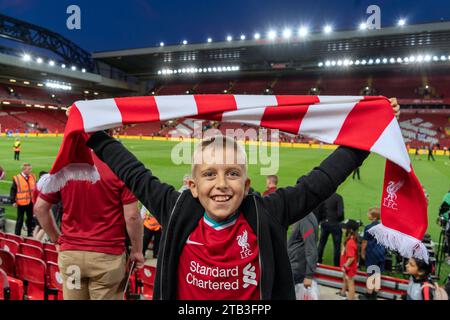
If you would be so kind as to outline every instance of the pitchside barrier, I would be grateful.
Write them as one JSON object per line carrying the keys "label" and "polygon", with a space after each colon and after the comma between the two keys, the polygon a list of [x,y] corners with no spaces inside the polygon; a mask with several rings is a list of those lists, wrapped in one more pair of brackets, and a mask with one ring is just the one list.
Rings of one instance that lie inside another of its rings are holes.
{"label": "pitchside barrier", "polygon": [[[241,141],[248,145],[258,145],[275,146],[289,148],[317,149],[333,150],[338,146],[325,144],[315,142],[311,143],[297,143],[283,142],[277,143],[261,141]],[[133,140],[167,141],[176,142],[186,141],[189,142],[198,142],[201,140],[194,138],[184,138],[178,137],[174,138],[170,137],[164,137],[158,136],[154,137],[148,136],[139,136],[117,135],[113,137],[120,139]],[[63,137],[63,134],[49,133],[30,133],[26,135],[22,133],[18,135],[21,137]],[[448,155],[442,150],[437,150],[432,154],[437,155]],[[419,152],[420,155],[427,155],[427,150],[420,149]],[[410,148],[408,151],[409,154],[415,154],[416,149]],[[7,136],[5,133],[1,133],[0,136],[4,137]],[[15,133],[11,138],[18,137]]]}
{"label": "pitchside barrier", "polygon": [[[406,294],[408,284],[408,280],[381,275],[381,287],[377,297],[392,300],[401,299],[402,295]],[[339,267],[318,264],[314,278],[319,285],[341,289],[343,284],[343,273]],[[366,272],[358,271],[356,276],[354,278],[355,282],[356,292],[363,294],[367,292],[367,281],[368,277]]]}

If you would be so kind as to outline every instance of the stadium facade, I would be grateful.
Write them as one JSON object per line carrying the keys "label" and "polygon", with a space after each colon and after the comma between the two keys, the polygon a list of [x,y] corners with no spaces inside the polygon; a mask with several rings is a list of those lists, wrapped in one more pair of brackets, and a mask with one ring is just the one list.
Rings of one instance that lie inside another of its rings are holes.
{"label": "stadium facade", "polygon": [[[246,39],[190,44],[168,45],[145,48],[89,53],[67,39],[47,29],[0,14],[0,35],[3,39],[0,43],[0,89],[1,111],[0,123],[3,133],[7,129],[20,131],[37,129],[63,132],[65,117],[59,112],[77,100],[139,95],[205,94],[229,93],[242,94],[381,95],[398,98],[403,108],[401,124],[406,142],[416,146],[432,144],[441,148],[449,145],[450,126],[448,121],[450,100],[450,22],[444,22],[390,27],[377,30],[347,30],[328,33],[293,33],[290,37],[275,35],[271,38]],[[160,126],[149,131],[133,128],[128,134],[162,134]],[[27,51],[16,49],[16,42],[27,45]],[[57,123],[50,121],[49,115],[57,119]]]}

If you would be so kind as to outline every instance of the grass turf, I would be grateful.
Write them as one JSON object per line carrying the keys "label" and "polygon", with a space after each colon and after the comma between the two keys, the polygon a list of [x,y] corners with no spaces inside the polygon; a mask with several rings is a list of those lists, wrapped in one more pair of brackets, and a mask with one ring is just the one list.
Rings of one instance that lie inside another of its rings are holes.
{"label": "grass turf", "polygon": [[[385,162],[383,158],[372,153],[361,168],[361,181],[354,180],[350,177],[339,187],[338,192],[344,197],[345,218],[361,219],[365,225],[369,222],[366,215],[368,207],[379,206],[381,197],[381,189]],[[12,147],[14,138],[0,137],[0,164],[7,173],[4,181],[0,181],[0,194],[9,194],[12,176],[20,172],[21,163],[30,162],[36,175],[42,170],[48,171],[51,167],[59,148],[62,138],[38,137],[22,138],[22,148],[20,161],[14,161]],[[422,156],[422,160],[412,160],[414,169],[419,179],[426,189],[429,196],[429,221],[428,232],[434,241],[438,242],[440,228],[436,223],[437,212],[443,197],[450,188],[450,161],[448,157],[440,156],[435,156],[436,162],[427,161],[426,156]],[[181,185],[183,174],[190,172],[190,165],[173,165],[171,159],[171,151],[176,142],[141,140],[132,140],[124,139],[124,144],[148,167],[163,181],[173,185],[177,188]],[[278,174],[280,187],[293,185],[298,177],[308,172],[329,154],[332,150],[290,148],[281,147],[279,151],[279,169]],[[254,189],[261,192],[265,190],[265,178],[260,173],[260,165],[249,165],[249,174]],[[331,244],[329,242],[324,255],[324,263],[331,263],[332,259]],[[10,206],[6,206],[6,214],[8,218],[15,219],[15,209]],[[450,267],[445,266],[443,270],[444,276],[450,272]]]}

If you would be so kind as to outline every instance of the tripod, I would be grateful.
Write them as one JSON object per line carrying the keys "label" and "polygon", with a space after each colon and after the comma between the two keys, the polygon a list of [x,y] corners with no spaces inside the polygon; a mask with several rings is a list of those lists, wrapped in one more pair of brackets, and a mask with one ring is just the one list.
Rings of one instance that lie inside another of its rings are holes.
{"label": "tripod", "polygon": [[445,256],[445,252],[444,248],[446,247],[445,240],[445,228],[444,226],[441,230],[439,237],[438,245],[438,249],[436,254],[437,264],[438,264],[437,275],[438,279],[440,279],[440,276],[441,266]]}

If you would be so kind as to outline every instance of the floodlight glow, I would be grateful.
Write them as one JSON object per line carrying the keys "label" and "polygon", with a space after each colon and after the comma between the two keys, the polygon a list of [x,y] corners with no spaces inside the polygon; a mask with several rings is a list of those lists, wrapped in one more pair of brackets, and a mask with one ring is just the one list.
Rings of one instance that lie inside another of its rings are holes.
{"label": "floodlight glow", "polygon": [[360,63],[359,59],[358,61],[357,59],[355,62],[355,65],[359,65]]}
{"label": "floodlight glow", "polygon": [[395,63],[395,59],[391,57],[389,60],[389,61],[391,64]]}
{"label": "floodlight glow", "polygon": [[439,59],[439,57],[437,56],[433,56],[433,61],[438,61]]}
{"label": "floodlight glow", "polygon": [[232,37],[231,36],[227,36],[226,39],[228,42],[232,41]]}
{"label": "floodlight glow", "polygon": [[208,38],[207,41],[209,43],[213,42],[212,41],[212,38]]}
{"label": "floodlight glow", "polygon": [[402,58],[398,57],[396,61],[398,62],[396,63],[402,63],[403,62]]}
{"label": "floodlight glow", "polygon": [[388,59],[387,58],[383,58],[382,61],[385,65],[388,61]]}
{"label": "floodlight glow", "polygon": [[336,65],[336,61],[333,60],[331,63],[332,66],[335,66]]}
{"label": "floodlight glow", "polygon": [[246,38],[246,36],[245,35],[241,35],[240,38],[241,40],[245,40]]}
{"label": "floodlight glow", "polygon": [[323,62],[319,62],[318,65],[319,67],[323,67],[324,63],[323,65]]}
{"label": "floodlight glow", "polygon": [[288,39],[292,36],[292,31],[290,29],[286,29],[284,30],[283,31],[283,38]]}
{"label": "floodlight glow", "polygon": [[308,33],[308,28],[304,27],[300,27],[298,31],[298,35],[301,37],[305,37]]}
{"label": "floodlight glow", "polygon": [[443,54],[440,58],[441,62],[442,61],[448,60],[447,59]]}
{"label": "floodlight glow", "polygon": [[182,43],[184,45],[186,45],[188,43],[187,40],[183,40]]}
{"label": "floodlight glow", "polygon": [[81,72],[84,73],[86,72],[86,69],[84,68],[82,68]]}
{"label": "floodlight glow", "polygon": [[72,66],[71,69],[72,71],[76,71],[76,67],[74,66]]}
{"label": "floodlight glow", "polygon": [[337,63],[338,66],[342,66],[343,63],[342,60],[338,60]]}
{"label": "floodlight glow", "polygon": [[367,23],[366,22],[362,22],[361,24],[360,22],[359,29],[362,30],[366,30],[367,28]]}
{"label": "floodlight glow", "polygon": [[24,54],[22,58],[24,62],[25,61],[27,62],[30,61],[31,61],[31,56],[28,54]]}
{"label": "floodlight glow", "polygon": [[48,81],[45,83],[46,87],[48,87],[54,89],[66,90],[67,91],[72,90],[72,88],[70,84],[68,84],[57,82]]}
{"label": "floodlight glow", "polygon": [[331,64],[331,62],[327,60],[325,63],[325,66],[329,67]]}
{"label": "floodlight glow", "polygon": [[424,59],[422,55],[418,55],[416,60],[418,61],[416,62],[423,62]]}
{"label": "floodlight glow", "polygon": [[326,34],[330,34],[333,30],[333,29],[330,25],[326,25],[323,29],[323,32]]}
{"label": "floodlight glow", "polygon": [[254,39],[258,40],[259,38],[260,40],[261,35],[259,33],[255,33],[254,35]]}
{"label": "floodlight glow", "polygon": [[36,59],[36,61],[38,64],[42,64],[43,63],[43,59],[39,57]]}
{"label": "floodlight glow", "polygon": [[55,66],[55,62],[52,60],[50,60],[48,64],[51,66]]}
{"label": "floodlight glow", "polygon": [[61,68],[65,69],[63,68],[66,68],[66,66],[67,65],[63,64],[62,63]]}
{"label": "floodlight glow", "polygon": [[165,45],[164,42],[160,42],[160,46],[163,47]]}
{"label": "floodlight glow", "polygon": [[426,55],[424,59],[425,62],[430,62],[432,58],[430,55]]}
{"label": "floodlight glow", "polygon": [[368,62],[368,64],[373,64],[374,60],[373,59],[369,59]]}
{"label": "floodlight glow", "polygon": [[398,26],[402,26],[406,25],[406,20],[404,19],[399,19],[397,24]]}
{"label": "floodlight glow", "polygon": [[272,30],[268,32],[268,37],[270,40],[274,40],[276,37],[276,32]]}

